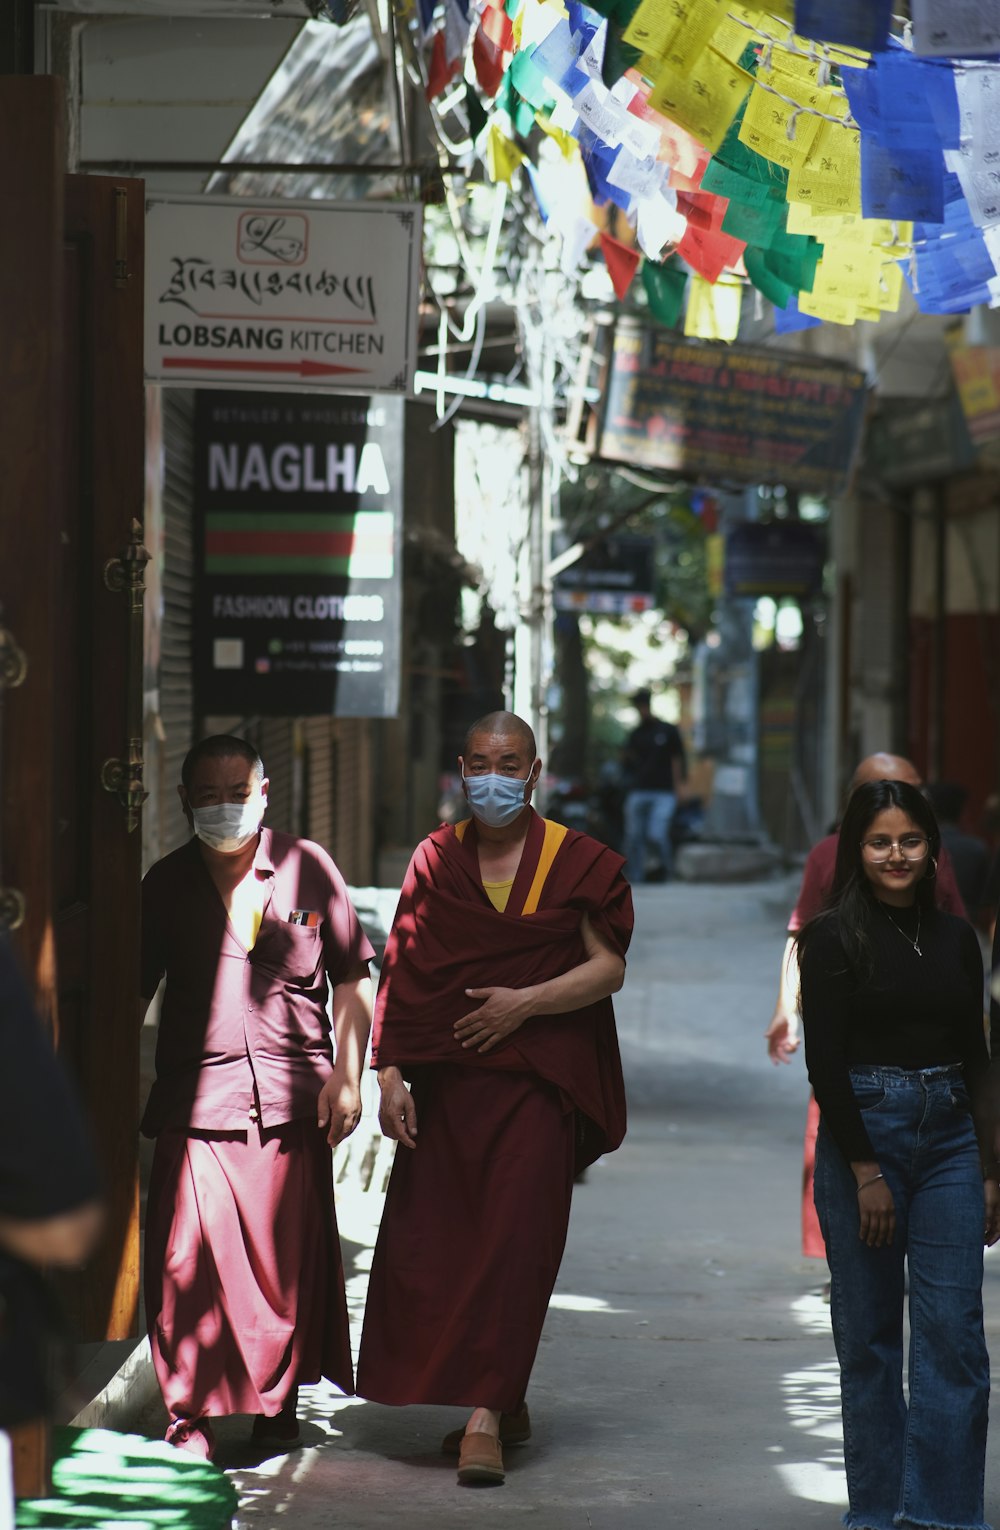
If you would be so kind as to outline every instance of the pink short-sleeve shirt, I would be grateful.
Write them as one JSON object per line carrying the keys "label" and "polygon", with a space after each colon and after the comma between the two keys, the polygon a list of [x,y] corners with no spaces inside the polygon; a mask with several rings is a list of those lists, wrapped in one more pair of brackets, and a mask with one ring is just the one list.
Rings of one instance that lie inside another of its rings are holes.
{"label": "pink short-sleeve shirt", "polygon": [[252,951],[240,943],[194,839],[153,866],[143,880],[141,994],[148,1000],[166,975],[156,1051],[156,1076],[141,1126],[145,1135],[154,1136],[164,1129],[246,1130],[250,1121],[269,1127],[314,1114],[318,1092],[334,1064],[328,1005],[330,989],[375,955],[351,904],[344,881],[330,856],[317,844],[263,828],[253,866],[267,881],[262,921]]}

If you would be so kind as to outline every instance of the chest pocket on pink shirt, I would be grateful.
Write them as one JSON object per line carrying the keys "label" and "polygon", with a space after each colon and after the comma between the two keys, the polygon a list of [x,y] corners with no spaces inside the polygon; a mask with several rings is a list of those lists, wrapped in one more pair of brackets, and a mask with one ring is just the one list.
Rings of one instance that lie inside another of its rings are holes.
{"label": "chest pocket on pink shirt", "polygon": [[315,987],[323,961],[322,926],[311,927],[292,925],[285,921],[264,919],[251,958],[254,966],[265,970],[276,978],[299,986]]}

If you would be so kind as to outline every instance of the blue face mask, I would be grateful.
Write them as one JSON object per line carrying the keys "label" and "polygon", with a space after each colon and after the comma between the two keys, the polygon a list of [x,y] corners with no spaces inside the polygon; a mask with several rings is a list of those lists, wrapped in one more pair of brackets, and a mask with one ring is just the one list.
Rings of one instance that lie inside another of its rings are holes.
{"label": "blue face mask", "polygon": [[504,827],[515,819],[526,805],[525,792],[531,778],[518,779],[496,774],[463,777],[469,802],[475,817],[488,826],[496,828]]}

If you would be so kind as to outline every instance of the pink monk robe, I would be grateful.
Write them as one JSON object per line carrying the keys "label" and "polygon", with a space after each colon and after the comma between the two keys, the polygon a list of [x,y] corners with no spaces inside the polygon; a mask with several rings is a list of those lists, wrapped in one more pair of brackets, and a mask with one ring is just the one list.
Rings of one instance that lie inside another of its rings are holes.
{"label": "pink monk robe", "polygon": [[298,1120],[263,1132],[255,1126],[242,1133],[162,1131],[157,1141],[150,1187],[146,1239],[145,1294],[153,1362],[166,1406],[174,1417],[220,1416],[240,1413],[276,1415],[295,1386],[329,1378],[348,1394],[354,1390],[342,1263],[334,1216],[329,1148],[312,1120]]}
{"label": "pink monk robe", "polygon": [[374,1066],[397,1065],[411,1086],[417,1111],[417,1147],[398,1148],[372,1270],[358,1370],[359,1394],[392,1405],[421,1402],[515,1410],[524,1396],[565,1244],[574,1173],[622,1141],[625,1129],[624,1089],[610,997],[572,1013],[532,1017],[502,1044],[486,1054],[461,1048],[452,1026],[477,1006],[464,990],[490,986],[521,988],[561,975],[587,959],[579,930],[583,914],[619,955],[627,949],[632,925],[631,893],[621,873],[622,857],[587,837],[547,823],[532,812],[527,839],[505,912],[495,910],[482,887],[474,823],[437,830],[418,847],[408,871],[386,955],[376,1011],[373,1052]]}
{"label": "pink monk robe", "polygon": [[350,979],[374,954],[356,918],[341,874],[321,846],[262,828],[252,865],[263,889],[263,911],[253,945],[243,944],[194,839],[153,866],[143,882],[142,995],[148,999],[166,974],[157,1045],[157,1074],[142,1126],[156,1141],[147,1207],[145,1266],[146,1318],[156,1373],[172,1417],[194,1419],[240,1413],[277,1416],[299,1386],[327,1377],[348,1394],[353,1388],[343,1269],[336,1229],[330,1148],[318,1123],[317,1096],[335,1066],[328,1007],[329,990]]}

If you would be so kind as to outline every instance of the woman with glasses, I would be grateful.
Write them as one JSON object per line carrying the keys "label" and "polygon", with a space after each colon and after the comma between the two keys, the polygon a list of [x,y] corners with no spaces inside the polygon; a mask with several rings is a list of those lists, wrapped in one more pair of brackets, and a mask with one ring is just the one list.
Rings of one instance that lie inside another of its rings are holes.
{"label": "woman with glasses", "polygon": [[[983,1025],[983,971],[978,939],[968,922],[935,909],[933,887],[940,837],[932,811],[916,787],[888,779],[859,786],[849,799],[840,830],[832,894],[826,910],[802,929],[797,938],[807,1068],[822,1113],[816,1156],[815,1198],[831,1272],[831,1315],[840,1368],[849,1510],[843,1522],[854,1530],[910,1530],[919,1527],[985,1530],[983,1503],[989,1372],[982,1316],[982,1246],[1000,1238],[1000,1199],[986,1084],[989,1061]],[[907,1398],[903,1389],[904,1259],[908,1267],[910,1332]]]}

